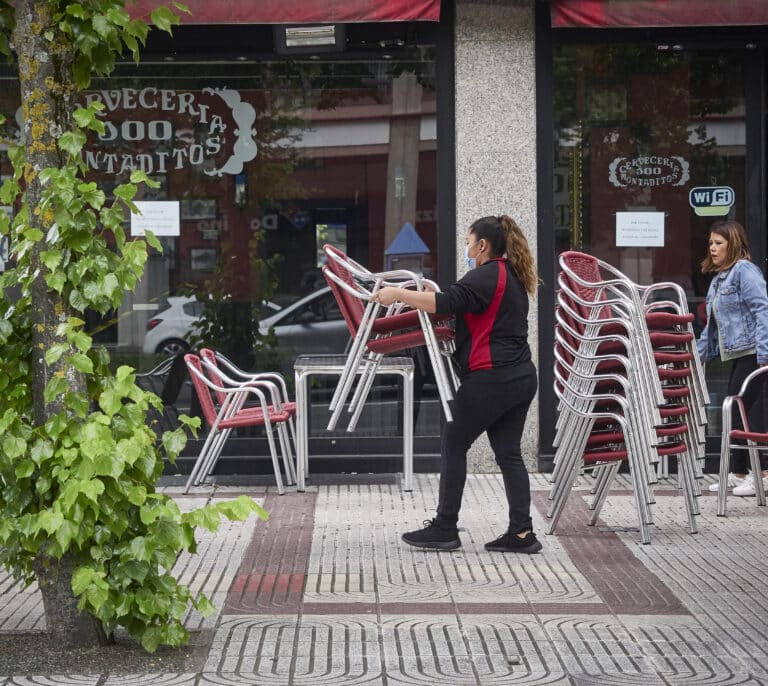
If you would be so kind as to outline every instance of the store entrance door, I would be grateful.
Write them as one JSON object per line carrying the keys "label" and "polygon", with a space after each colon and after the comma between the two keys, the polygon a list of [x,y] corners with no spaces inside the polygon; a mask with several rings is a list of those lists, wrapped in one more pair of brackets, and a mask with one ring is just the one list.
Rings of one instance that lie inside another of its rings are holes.
{"label": "store entrance door", "polygon": [[[541,270],[555,282],[558,255],[566,249],[582,250],[610,263],[641,285],[670,280],[685,288],[690,309],[696,316],[697,334],[704,322],[704,301],[709,281],[700,271],[710,225],[717,219],[730,217],[746,225],[747,58],[748,50],[683,49],[679,45],[651,44],[587,45],[556,46],[553,61],[553,96],[555,175],[555,259]],[[726,381],[720,364],[710,364],[707,371],[713,406],[720,406]],[[554,428],[553,393],[542,399],[542,449],[545,453]],[[711,435],[719,433],[719,412],[713,412],[708,429]],[[760,227],[747,227],[755,242],[764,242]]]}

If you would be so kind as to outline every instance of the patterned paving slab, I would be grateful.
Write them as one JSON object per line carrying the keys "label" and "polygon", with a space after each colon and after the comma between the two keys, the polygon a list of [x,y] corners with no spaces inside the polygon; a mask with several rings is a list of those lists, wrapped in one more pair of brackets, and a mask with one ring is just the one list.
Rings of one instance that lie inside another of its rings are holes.
{"label": "patterned paving slab", "polygon": [[[222,604],[213,640],[202,673],[0,678],[0,684],[96,684],[100,686],[328,684],[444,684],[448,685],[527,684],[599,685],[768,684],[768,596],[765,592],[765,536],[768,531],[768,508],[755,508],[753,499],[731,499],[728,518],[715,517],[715,497],[701,497],[700,534],[687,533],[682,499],[673,484],[659,484],[651,546],[639,545],[629,484],[623,476],[606,504],[598,527],[587,527],[585,481],[571,498],[556,536],[545,536],[542,554],[528,557],[485,552],[482,544],[503,529],[505,503],[498,475],[472,475],[468,481],[461,525],[462,550],[447,555],[406,548],[398,536],[433,515],[438,477],[418,474],[414,493],[403,493],[396,484],[325,486],[280,497],[268,491],[263,503],[271,514],[270,521],[228,526],[201,546],[200,560],[182,559],[177,569],[194,588],[203,588]],[[0,579],[4,602],[0,622],[40,626],[33,588],[22,592],[7,579]],[[543,531],[547,484],[543,476],[533,476],[535,527]],[[203,490],[198,497],[179,501],[188,508],[214,493]],[[210,626],[191,613],[186,622],[190,628]]]}
{"label": "patterned paving slab", "polygon": [[[232,586],[238,565],[253,537],[257,521],[254,516],[245,522],[222,521],[217,534],[199,528],[197,536],[198,552],[192,555],[186,553],[179,556],[173,570],[174,575],[194,591],[205,593],[217,609],[222,607]],[[0,569],[0,631],[23,632],[46,629],[42,600],[36,584],[25,587],[4,571]],[[182,511],[188,511],[202,505],[207,501],[214,502],[232,497],[207,494],[203,497],[184,497],[173,494]],[[186,627],[191,630],[215,627],[218,620],[217,614],[205,619],[194,609],[188,611],[184,621]],[[264,499],[252,494],[258,503],[264,505]]]}

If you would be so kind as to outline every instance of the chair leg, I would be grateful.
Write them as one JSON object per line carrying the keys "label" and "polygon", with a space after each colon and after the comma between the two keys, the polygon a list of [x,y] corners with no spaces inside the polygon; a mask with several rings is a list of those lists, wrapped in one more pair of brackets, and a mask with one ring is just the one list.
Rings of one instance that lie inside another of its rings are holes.
{"label": "chair leg", "polygon": [[220,456],[222,454],[224,445],[232,429],[225,429],[219,433],[215,441],[213,442],[205,461],[194,484],[198,485],[211,475],[214,470]]}
{"label": "chair leg", "polygon": [[550,518],[549,526],[547,530],[547,534],[553,534],[568,498],[571,492],[578,475],[583,462],[581,459],[576,459],[567,473],[562,475],[563,485],[557,497],[553,500],[547,516]]}
{"label": "chair leg", "polygon": [[367,305],[359,328],[352,345],[345,368],[337,385],[329,407],[333,414],[328,430],[332,430],[335,426],[357,375],[357,371],[366,351],[367,344],[378,308],[376,303],[371,302]]}
{"label": "chair leg", "polygon": [[369,395],[374,382],[379,363],[384,356],[380,354],[376,354],[372,359],[367,362],[349,407],[352,416],[347,427],[347,432],[354,432]]}
{"label": "chair leg", "polygon": [[643,489],[640,483],[640,475],[633,468],[630,461],[630,473],[634,486],[633,490],[641,541],[644,544],[650,544],[650,539],[649,524],[651,519],[649,506],[643,502]]}
{"label": "chair leg", "polygon": [[760,461],[759,450],[756,443],[750,440],[748,443],[748,448],[754,484],[758,506],[766,506],[766,501],[765,490],[763,485],[762,476],[762,469]]}
{"label": "chair leg", "polygon": [[273,428],[269,419],[265,417],[265,427],[275,476],[278,493],[279,494],[284,496],[285,490],[282,479],[280,466],[277,453],[273,432]]}
{"label": "chair leg", "polygon": [[728,396],[723,403],[721,420],[722,424],[721,445],[721,452],[719,470],[719,481],[717,509],[717,516],[726,516],[727,487],[730,456],[730,436],[732,421],[732,399]]}
{"label": "chair leg", "polygon": [[200,481],[200,474],[208,461],[212,451],[216,446],[221,436],[221,432],[214,426],[209,431],[203,446],[198,456],[188,477],[183,493],[188,493],[192,485],[198,485]]}
{"label": "chair leg", "polygon": [[288,432],[287,422],[280,422],[277,427],[279,443],[280,443],[287,485],[292,485],[296,483],[296,479],[293,462],[293,453],[291,449],[290,440]]}
{"label": "chair leg", "polygon": [[621,466],[622,462],[616,461],[602,470],[600,476],[600,487],[596,494],[591,507],[592,511],[588,524],[593,527],[596,523],[603,506],[609,494],[612,483]]}

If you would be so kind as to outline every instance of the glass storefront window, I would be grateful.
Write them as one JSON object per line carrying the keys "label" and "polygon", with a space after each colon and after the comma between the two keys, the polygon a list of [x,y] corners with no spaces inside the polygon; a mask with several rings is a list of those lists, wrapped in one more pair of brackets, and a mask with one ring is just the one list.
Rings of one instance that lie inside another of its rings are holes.
{"label": "glass storefront window", "polygon": [[[709,280],[702,275],[699,266],[705,254],[709,227],[718,217],[694,211],[689,195],[694,188],[729,187],[733,192],[733,206],[723,208],[729,217],[745,223],[745,144],[746,140],[744,54],[738,51],[675,50],[675,46],[626,44],[616,45],[560,45],[555,51],[553,66],[555,169],[555,255],[566,249],[584,250],[617,267],[640,284],[673,280],[686,290],[690,311],[695,314],[697,335],[705,318],[704,302]],[[719,409],[728,382],[720,364],[706,365],[712,406],[709,434],[719,434]],[[637,237],[625,229],[626,213],[656,212],[652,230]]]}
{"label": "glass storefront window", "polygon": [[[281,369],[290,377],[294,356],[307,353],[344,353],[351,336],[322,275],[322,245],[329,241],[374,271],[401,265],[437,279],[435,54],[432,46],[419,45],[391,56],[371,51],[368,58],[314,55],[291,59],[244,59],[224,61],[162,61],[120,66],[112,79],[96,81],[83,99],[103,102],[104,135],[93,137],[84,153],[90,176],[109,192],[137,167],[148,173],[157,186],[142,188],[136,199],[145,213],[154,217],[163,252],[152,252],[140,286],[110,318],[92,317],[89,324],[120,358],[146,370],[165,357],[201,343],[218,349],[246,369]],[[400,431],[397,408],[390,407],[395,385],[384,382],[360,423],[373,435],[394,436]],[[3,82],[0,109],[9,119],[8,132],[11,136],[19,109],[17,82],[10,76]],[[431,390],[426,391],[416,434],[435,435],[439,432],[439,410],[431,411]],[[417,237],[414,253],[393,255],[386,252],[402,230]],[[7,157],[0,151],[1,174],[9,173]],[[127,214],[125,227],[141,232]]]}

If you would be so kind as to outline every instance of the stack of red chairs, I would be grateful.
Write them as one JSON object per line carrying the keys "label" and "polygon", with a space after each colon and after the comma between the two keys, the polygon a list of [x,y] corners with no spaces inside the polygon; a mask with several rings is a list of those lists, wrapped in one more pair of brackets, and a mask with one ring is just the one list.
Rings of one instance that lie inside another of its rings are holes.
{"label": "stack of red chairs", "polygon": [[323,249],[327,258],[323,273],[337,301],[352,336],[352,344],[345,367],[330,404],[332,414],[327,430],[334,429],[350,393],[356,377],[360,377],[349,407],[352,416],[347,431],[353,431],[370,390],[379,362],[384,355],[398,353],[424,345],[431,364],[441,402],[447,421],[452,420],[449,402],[458,383],[450,358],[454,348],[454,332],[449,317],[431,316],[422,311],[406,308],[399,304],[384,308],[370,298],[380,288],[391,285],[419,290],[438,290],[437,285],[412,272],[401,270],[378,273],[371,273],[337,248],[327,244]]}
{"label": "stack of red chairs", "polygon": [[201,356],[191,353],[186,354],[184,358],[208,428],[206,440],[185,485],[184,493],[188,492],[192,485],[198,485],[212,473],[232,430],[250,427],[264,427],[268,443],[278,491],[281,495],[285,493],[278,454],[273,432],[276,428],[288,484],[295,483],[295,472],[291,439],[295,442],[295,432],[291,425],[296,411],[295,404],[288,401],[286,385],[282,377],[274,373],[252,374],[240,370],[225,358],[208,349],[202,349]]}
{"label": "stack of red chairs", "polygon": [[707,393],[684,293],[674,284],[656,284],[651,287],[641,287],[609,265],[586,254],[571,251],[560,255],[555,335],[555,388],[559,401],[558,429],[555,444],[557,449],[552,482],[549,532],[554,531],[569,493],[581,473],[589,469],[595,476],[590,524],[594,524],[608,496],[613,479],[623,463],[629,468],[642,543],[649,543],[652,522],[653,484],[669,472],[665,463],[671,455],[677,457],[678,481],[685,500],[689,531],[695,533],[704,445],[705,404]]}

